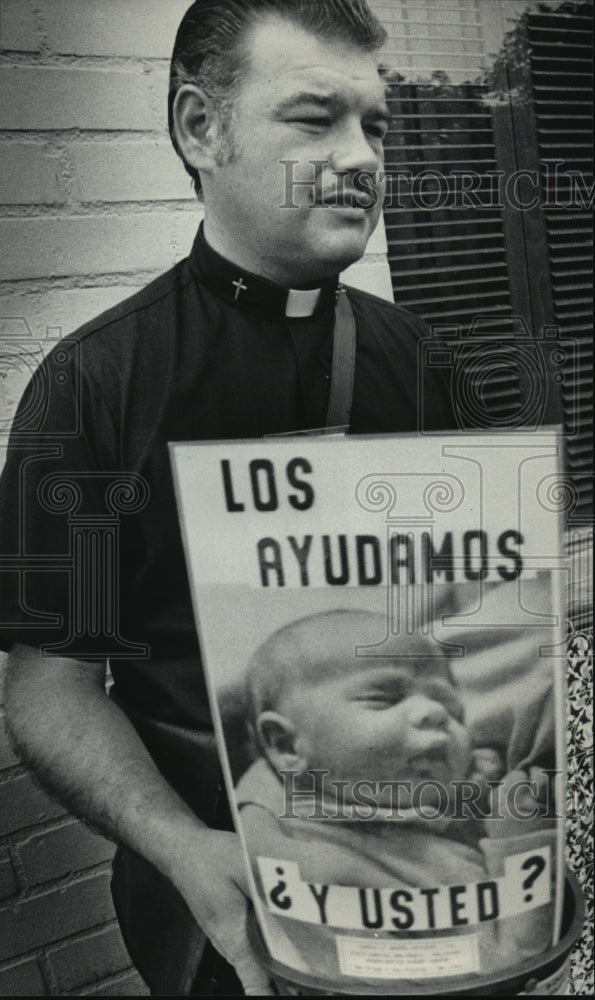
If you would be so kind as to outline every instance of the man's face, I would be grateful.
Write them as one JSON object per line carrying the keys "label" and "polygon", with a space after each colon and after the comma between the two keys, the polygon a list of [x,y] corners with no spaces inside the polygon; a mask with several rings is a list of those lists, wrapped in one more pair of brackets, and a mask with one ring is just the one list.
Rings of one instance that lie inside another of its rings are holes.
{"label": "man's face", "polygon": [[206,233],[226,234],[233,258],[248,268],[287,285],[305,283],[335,274],[361,256],[380,215],[382,204],[383,139],[387,126],[387,108],[374,54],[342,42],[321,40],[285,19],[273,16],[258,22],[248,35],[249,66],[234,106],[232,129],[233,154],[208,177],[205,184]]}
{"label": "man's face", "polygon": [[[329,780],[347,781],[346,798],[355,782],[410,781],[412,789],[429,779],[447,788],[450,781],[467,777],[471,761],[470,739],[464,725],[461,702],[445,671],[430,662],[416,665],[383,659],[363,659],[355,669],[349,664],[342,666],[330,656],[326,664],[320,663],[321,680],[310,686],[296,685],[287,695],[281,710],[290,720],[296,731],[296,750],[309,768],[327,770]],[[408,805],[407,795],[399,793],[399,804]],[[391,801],[388,792],[386,804]]]}

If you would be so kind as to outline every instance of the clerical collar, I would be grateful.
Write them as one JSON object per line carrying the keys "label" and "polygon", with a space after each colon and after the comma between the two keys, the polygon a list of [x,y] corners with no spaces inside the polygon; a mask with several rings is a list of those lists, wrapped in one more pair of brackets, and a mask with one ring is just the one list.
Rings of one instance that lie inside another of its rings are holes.
{"label": "clerical collar", "polygon": [[200,280],[220,296],[243,310],[275,318],[303,318],[334,305],[339,278],[323,281],[319,287],[311,289],[291,289],[243,270],[217,253],[206,241],[202,224],[196,237],[189,259],[191,267]]}

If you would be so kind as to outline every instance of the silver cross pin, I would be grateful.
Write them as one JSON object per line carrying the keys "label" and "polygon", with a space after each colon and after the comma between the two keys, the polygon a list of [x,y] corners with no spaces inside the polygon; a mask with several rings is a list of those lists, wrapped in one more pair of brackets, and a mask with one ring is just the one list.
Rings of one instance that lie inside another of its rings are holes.
{"label": "silver cross pin", "polygon": [[242,277],[237,281],[231,282],[236,289],[235,300],[238,300],[239,296],[242,291],[247,290],[248,286],[244,284]]}

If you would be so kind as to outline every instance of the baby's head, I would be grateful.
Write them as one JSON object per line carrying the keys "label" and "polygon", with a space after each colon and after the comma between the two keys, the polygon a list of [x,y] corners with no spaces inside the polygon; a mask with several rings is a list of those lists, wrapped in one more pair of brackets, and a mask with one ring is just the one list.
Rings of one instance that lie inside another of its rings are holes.
{"label": "baby's head", "polygon": [[346,801],[355,782],[411,781],[412,787],[430,779],[444,784],[467,776],[471,761],[470,739],[464,724],[463,710],[447,659],[422,634],[388,636],[385,616],[365,611],[339,610],[312,614],[279,629],[257,650],[248,668],[246,681],[252,726],[259,747],[275,770],[293,770],[305,776],[314,769],[326,771],[329,781],[344,782]]}

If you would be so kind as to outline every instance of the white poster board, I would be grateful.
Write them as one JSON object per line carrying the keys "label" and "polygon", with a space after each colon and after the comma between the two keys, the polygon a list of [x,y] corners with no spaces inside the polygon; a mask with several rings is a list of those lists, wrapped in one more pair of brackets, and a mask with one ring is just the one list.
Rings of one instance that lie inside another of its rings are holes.
{"label": "white poster board", "polygon": [[235,823],[245,851],[257,916],[270,956],[288,970],[325,984],[382,983],[460,977],[462,983],[507,972],[526,960],[546,953],[559,936],[563,892],[564,624],[561,600],[566,564],[561,551],[557,490],[561,444],[556,431],[529,434],[451,434],[442,436],[294,437],[258,441],[173,444],[171,449],[192,592],[216,730]]}

